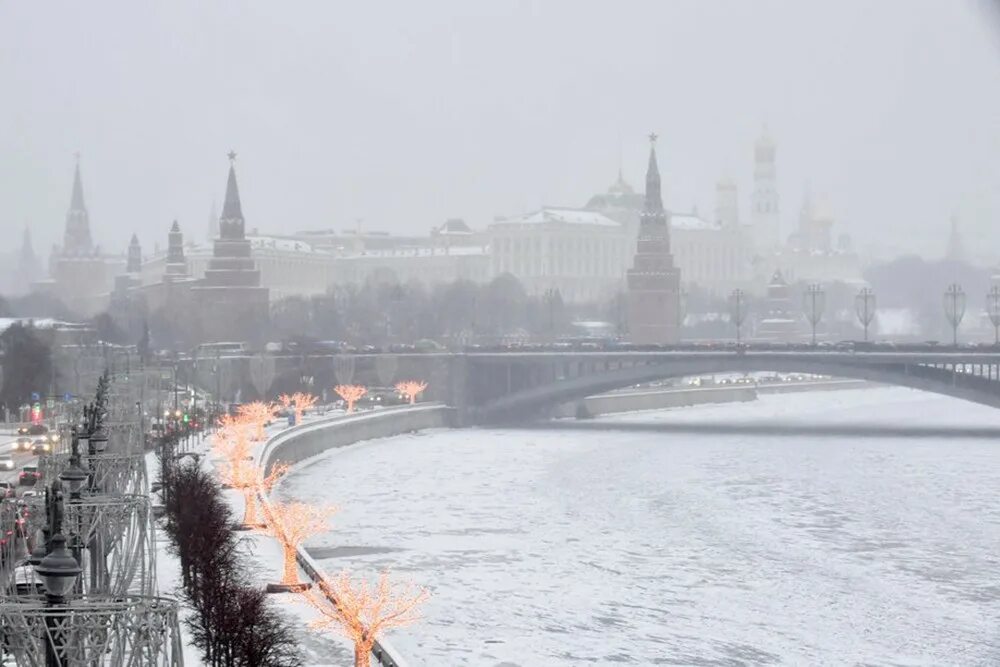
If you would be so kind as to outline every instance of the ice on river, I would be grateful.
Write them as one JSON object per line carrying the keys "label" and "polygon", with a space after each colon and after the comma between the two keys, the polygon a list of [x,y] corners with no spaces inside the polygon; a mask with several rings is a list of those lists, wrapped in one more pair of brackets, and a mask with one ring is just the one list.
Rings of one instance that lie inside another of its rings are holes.
{"label": "ice on river", "polygon": [[[498,430],[439,430],[366,443],[333,453],[291,474],[278,490],[279,497],[337,503],[342,509],[328,535],[310,541],[309,549],[328,571],[392,569],[396,575],[432,589],[422,623],[393,635],[395,645],[416,665],[450,666],[707,665],[979,665],[1000,663],[1000,443],[982,438],[811,437],[618,431]],[[607,418],[601,422],[773,420],[1000,427],[1000,411],[898,387],[838,392],[765,396],[758,401]]]}

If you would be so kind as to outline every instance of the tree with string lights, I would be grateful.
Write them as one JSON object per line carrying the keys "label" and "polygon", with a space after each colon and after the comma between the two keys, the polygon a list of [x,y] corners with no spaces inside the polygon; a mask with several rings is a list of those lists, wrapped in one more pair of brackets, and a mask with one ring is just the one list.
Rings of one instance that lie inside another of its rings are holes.
{"label": "tree with string lights", "polygon": [[427,388],[428,383],[414,380],[398,382],[395,386],[396,390],[412,405],[416,403],[417,397]]}
{"label": "tree with string lights", "polygon": [[346,413],[353,413],[355,404],[362,397],[367,394],[367,389],[359,385],[336,385],[333,390],[346,402]]}
{"label": "tree with string lights", "polygon": [[264,428],[275,416],[277,409],[273,404],[260,401],[255,401],[240,406],[238,409],[238,416],[243,418],[253,425],[254,429],[254,433],[253,440],[258,441],[265,440]]}
{"label": "tree with string lights", "polygon": [[216,454],[225,460],[229,466],[233,466],[234,462],[246,460],[250,455],[250,441],[249,436],[252,425],[247,418],[235,416],[225,415],[219,419],[219,427],[212,437],[211,445]]}
{"label": "tree with string lights", "polygon": [[305,591],[303,595],[311,606],[319,612],[320,618],[309,625],[315,628],[335,628],[353,642],[355,650],[354,667],[369,667],[371,652],[377,639],[391,629],[410,625],[419,619],[418,607],[426,601],[430,594],[424,589],[414,589],[411,585],[395,586],[390,582],[388,573],[382,572],[374,586],[363,580],[354,581],[346,571],[334,577],[323,577],[316,588]]}
{"label": "tree with string lights", "polygon": [[283,551],[283,572],[280,584],[268,584],[267,588],[268,592],[300,592],[310,587],[310,583],[303,583],[298,580],[297,549],[306,539],[324,532],[329,528],[329,520],[338,509],[332,506],[316,506],[299,502],[284,503],[275,502],[264,506],[270,530],[281,543]]}
{"label": "tree with string lights", "polygon": [[295,422],[297,424],[301,423],[302,416],[305,411],[316,404],[318,400],[317,396],[304,392],[296,392],[292,394],[284,394],[278,397],[283,408],[294,410]]}
{"label": "tree with string lights", "polygon": [[245,502],[244,515],[241,527],[245,530],[264,527],[257,519],[257,493],[268,493],[276,482],[288,469],[288,464],[278,463],[272,465],[269,473],[265,474],[263,467],[251,460],[244,459],[233,462],[220,470],[220,477],[224,483],[243,492]]}

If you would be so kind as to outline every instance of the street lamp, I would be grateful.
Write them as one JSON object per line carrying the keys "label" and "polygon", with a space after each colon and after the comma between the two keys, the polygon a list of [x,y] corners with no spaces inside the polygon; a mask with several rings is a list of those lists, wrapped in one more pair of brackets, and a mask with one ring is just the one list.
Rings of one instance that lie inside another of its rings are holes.
{"label": "street lamp", "polygon": [[861,289],[855,298],[856,311],[858,318],[864,329],[864,341],[867,342],[868,338],[869,327],[874,318],[876,306],[876,298],[873,291],[869,286]]}
{"label": "street lamp", "polygon": [[821,321],[825,305],[825,293],[821,285],[817,283],[813,283],[808,286],[804,296],[804,307],[807,318],[811,325],[812,331],[812,345],[816,346],[816,332],[818,323]]}
{"label": "street lamp", "polygon": [[995,345],[1000,345],[1000,286],[994,285],[987,294],[987,307],[989,318],[995,329]]}
{"label": "street lamp", "polygon": [[736,328],[736,337],[737,347],[741,342],[741,328],[747,316],[748,312],[746,301],[746,293],[741,289],[738,288],[733,290],[730,296],[730,316]]}
{"label": "street lamp", "polygon": [[944,303],[945,315],[953,330],[953,346],[957,347],[957,334],[958,328],[965,314],[966,300],[966,295],[960,284],[954,283],[947,288],[944,294]]}
{"label": "street lamp", "polygon": [[93,451],[88,450],[89,453],[95,453],[99,454],[105,451],[108,443],[108,437],[102,426],[98,426],[96,431],[89,437],[89,445]]}
{"label": "street lamp", "polygon": [[52,549],[34,568],[40,579],[50,604],[65,604],[65,596],[73,589],[76,579],[83,570],[66,547],[66,539],[61,532],[55,534],[50,541]]}
{"label": "street lamp", "polygon": [[[65,605],[67,596],[74,588],[82,570],[78,562],[66,547],[66,538],[60,533],[56,533],[50,540],[52,549],[34,568],[40,580],[47,599],[47,606],[54,607]],[[46,667],[59,667],[67,663],[65,630],[61,628],[64,615],[53,611],[45,614],[46,638],[45,648],[46,660]]]}
{"label": "street lamp", "polygon": [[71,459],[71,463],[69,467],[62,471],[58,476],[61,481],[66,484],[72,497],[78,497],[85,483],[89,478],[89,474],[79,466],[79,459],[75,460]]}

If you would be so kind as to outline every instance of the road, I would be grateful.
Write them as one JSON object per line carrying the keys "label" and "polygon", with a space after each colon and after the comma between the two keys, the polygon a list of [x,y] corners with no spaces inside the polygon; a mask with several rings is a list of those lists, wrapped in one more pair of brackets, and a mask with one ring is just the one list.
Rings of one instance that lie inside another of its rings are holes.
{"label": "road", "polygon": [[19,496],[21,492],[37,488],[40,491],[42,487],[40,479],[35,488],[27,486],[21,487],[17,487],[18,479],[22,466],[27,465],[36,465],[38,462],[38,457],[28,452],[14,452],[13,447],[17,436],[6,434],[0,435],[0,453],[12,455],[15,465],[14,469],[10,471],[4,470],[0,470],[0,481],[6,481],[14,484],[17,489]]}

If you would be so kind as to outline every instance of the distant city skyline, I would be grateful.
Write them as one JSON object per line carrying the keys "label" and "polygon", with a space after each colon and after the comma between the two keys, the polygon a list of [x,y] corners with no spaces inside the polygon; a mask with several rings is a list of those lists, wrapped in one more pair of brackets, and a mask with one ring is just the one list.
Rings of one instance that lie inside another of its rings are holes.
{"label": "distant city skyline", "polygon": [[27,223],[42,259],[61,238],[72,184],[73,154],[79,150],[94,242],[110,252],[123,253],[133,231],[147,251],[162,240],[175,217],[189,239],[203,238],[212,202],[222,200],[228,150],[237,150],[248,231],[277,232],[314,228],[353,229],[360,217],[366,229],[421,235],[447,218],[461,217],[474,227],[547,205],[580,206],[614,182],[619,166],[635,189],[641,192],[647,133],[657,131],[666,206],[712,217],[716,180],[730,175],[738,184],[741,220],[749,223],[754,143],[765,122],[776,141],[782,239],[793,233],[806,182],[835,213],[835,233],[849,232],[861,251],[874,246],[935,257],[945,254],[951,216],[956,213],[973,260],[1000,257],[1000,164],[1000,92],[986,82],[1000,80],[1000,51],[975,3],[877,3],[617,3],[613,7],[554,1],[470,7],[453,1],[418,7],[403,3],[345,8],[225,7],[184,2],[153,8],[117,3],[100,7],[59,1],[42,12],[26,5],[3,5],[0,14],[0,75],[9,85],[0,121],[11,130],[0,138],[0,230],[17,239]]}

